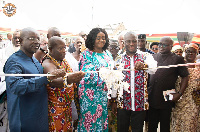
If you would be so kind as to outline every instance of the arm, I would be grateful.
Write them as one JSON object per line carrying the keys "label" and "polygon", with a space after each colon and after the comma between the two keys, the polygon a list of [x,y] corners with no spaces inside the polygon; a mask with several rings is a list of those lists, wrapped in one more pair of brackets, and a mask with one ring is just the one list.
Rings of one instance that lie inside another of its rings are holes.
{"label": "arm", "polygon": [[174,101],[174,102],[179,100],[182,95],[183,94],[185,90],[188,85],[189,76],[188,78],[188,76],[186,77],[182,77],[181,80],[180,87],[180,91],[176,92],[178,93],[173,94],[173,98],[172,101]]}
{"label": "arm", "polygon": [[[6,79],[7,89],[11,91],[10,92],[16,95],[23,95],[28,93],[35,92],[39,91],[41,87],[43,87],[44,84],[45,86],[48,82],[46,77],[34,77],[27,79],[26,79],[23,77],[11,76],[7,76]],[[4,73],[9,74],[23,74],[23,66],[13,61],[9,62],[7,62],[4,68]]]}
{"label": "arm", "polygon": [[[49,59],[46,59],[42,64],[42,65],[44,68],[44,72],[46,75],[49,71],[51,73],[52,72],[56,72],[57,70],[58,74],[62,74],[61,73],[65,75],[65,71],[62,69],[57,69],[57,67],[52,63],[51,62]],[[61,77],[57,78],[50,78],[51,83],[50,81],[49,85],[53,87],[62,88],[64,86],[63,82],[63,78]]]}

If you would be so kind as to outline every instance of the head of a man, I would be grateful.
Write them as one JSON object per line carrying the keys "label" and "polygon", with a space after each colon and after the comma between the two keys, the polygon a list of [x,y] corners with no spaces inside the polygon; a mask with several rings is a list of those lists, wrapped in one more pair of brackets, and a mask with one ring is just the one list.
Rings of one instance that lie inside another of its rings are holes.
{"label": "head of a man", "polygon": [[48,38],[49,39],[54,36],[56,36],[61,37],[61,33],[59,29],[55,27],[52,27],[48,29],[47,39]]}
{"label": "head of a man", "polygon": [[12,35],[13,34],[9,33],[7,35],[8,40],[12,41],[10,40],[12,40]]}
{"label": "head of a man", "polygon": [[60,37],[56,36],[54,36],[50,38],[48,42],[49,53],[52,57],[58,61],[62,61],[65,57],[65,53],[66,49],[65,41]]}
{"label": "head of a man", "polygon": [[0,34],[0,43],[3,39],[3,36],[4,35]]}
{"label": "head of a man", "polygon": [[139,34],[138,37],[138,45],[137,46],[139,50],[144,51],[145,51],[146,47],[145,49],[146,43],[146,34]]}
{"label": "head of a man", "polygon": [[158,43],[159,51],[161,54],[167,54],[171,53],[172,45],[173,47],[173,42],[172,38],[171,38],[167,36],[166,36],[162,38],[161,37],[159,44]]}
{"label": "head of a man", "polygon": [[108,48],[110,52],[113,56],[116,56],[118,54],[119,50],[119,44],[116,42],[112,42],[111,40],[109,47]]}
{"label": "head of a man", "polygon": [[76,51],[81,52],[81,45],[84,44],[85,44],[85,42],[83,38],[79,36],[78,38],[77,36],[76,42],[75,40],[74,46],[76,50]]}
{"label": "head of a man", "polygon": [[119,35],[118,39],[119,47],[120,45],[120,49],[121,51],[124,47],[124,35],[120,34],[122,35]]}
{"label": "head of a man", "polygon": [[13,34],[12,42],[13,46],[18,47],[20,46],[20,31],[18,30],[16,30]]}
{"label": "head of a man", "polygon": [[35,52],[39,49],[40,45],[39,43],[40,39],[39,33],[34,29],[32,28],[25,28],[21,30],[20,35],[20,43],[21,47],[20,48],[27,56],[32,57],[34,53],[37,53]]}
{"label": "head of a man", "polygon": [[87,40],[87,36],[86,32],[82,31],[79,33],[79,36],[83,38],[85,42],[86,38]]}
{"label": "head of a man", "polygon": [[136,53],[137,49],[137,35],[133,32],[129,31],[131,32],[128,32],[124,35],[125,47],[127,55],[131,56],[131,57]]}

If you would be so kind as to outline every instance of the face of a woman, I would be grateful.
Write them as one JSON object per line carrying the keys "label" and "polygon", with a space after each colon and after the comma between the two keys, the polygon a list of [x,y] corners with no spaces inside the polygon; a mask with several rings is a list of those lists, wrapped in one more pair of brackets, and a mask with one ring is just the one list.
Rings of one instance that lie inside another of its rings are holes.
{"label": "face of a woman", "polygon": [[197,53],[196,49],[195,49],[191,47],[190,47],[186,49],[185,54],[186,52],[185,58],[186,56],[186,61],[189,62],[193,63],[195,61]]}
{"label": "face of a woman", "polygon": [[63,60],[65,57],[66,46],[64,41],[57,41],[57,45],[53,47],[53,50],[52,48],[51,53],[52,57],[59,61]]}
{"label": "face of a woman", "polygon": [[97,35],[94,46],[94,51],[95,49],[102,50],[102,49],[104,46],[106,42],[106,38],[104,33],[103,32],[99,32]]}
{"label": "face of a woman", "polygon": [[174,53],[177,55],[182,56],[183,52],[181,49],[177,49],[177,51],[176,49]]}

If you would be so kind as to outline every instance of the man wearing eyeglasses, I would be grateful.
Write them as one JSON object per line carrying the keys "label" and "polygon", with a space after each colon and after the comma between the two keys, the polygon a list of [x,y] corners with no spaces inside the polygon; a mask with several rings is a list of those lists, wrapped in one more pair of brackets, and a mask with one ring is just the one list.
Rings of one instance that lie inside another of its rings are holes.
{"label": "man wearing eyeglasses", "polygon": [[138,37],[138,45],[137,46],[139,50],[143,52],[147,52],[151,54],[153,54],[155,53],[150,50],[146,48],[147,41],[146,40],[146,34],[139,34]]}
{"label": "man wearing eyeglasses", "polygon": [[[25,76],[21,76],[6,76],[6,86],[8,110],[9,127],[11,132],[41,131],[46,132],[50,131],[49,130],[48,125],[48,103],[47,90],[45,86],[49,83],[46,77]],[[39,48],[40,45],[39,42],[40,39],[37,31],[31,28],[26,28],[21,30],[19,39],[20,43],[20,50],[19,50],[11,55],[6,62],[3,69],[4,73],[9,74],[43,74],[43,68],[41,65],[33,55]],[[61,70],[56,70],[55,72],[51,72],[56,78],[61,76],[61,77],[65,75],[65,72]]]}
{"label": "man wearing eyeglasses", "polygon": [[[119,57],[120,59],[115,62],[124,64],[124,69],[130,69],[130,71],[123,71],[124,76],[125,74],[124,81],[130,84],[129,91],[131,92],[128,92],[124,90],[123,93],[123,97],[119,100],[117,101],[119,107],[117,111],[117,128],[118,132],[128,132],[129,128],[129,125],[131,125],[132,131],[135,132],[142,132],[143,130],[143,126],[146,112],[144,111],[148,109],[148,104],[147,100],[148,96],[147,89],[147,83],[146,81],[147,77],[147,73],[142,69],[148,65],[148,67],[157,67],[157,63],[153,58],[151,54],[147,55],[149,56],[145,56],[142,54],[137,52],[137,35],[133,32],[127,32],[124,36],[126,52]],[[155,73],[156,69],[152,69],[147,71],[148,73],[153,74]]]}
{"label": "man wearing eyeglasses", "polygon": [[[149,106],[150,104],[149,113],[149,127],[148,125],[149,132],[157,132],[158,122],[160,122],[160,131],[163,132],[170,132],[170,120],[172,107],[174,102],[178,101],[184,92],[185,88],[187,87],[188,81],[188,72],[187,67],[181,66],[177,67],[169,68],[163,68],[157,69],[156,73],[150,75],[150,84],[148,89],[149,95]],[[159,51],[159,53],[153,55],[154,59],[158,62],[158,66],[165,66],[172,65],[183,64],[185,63],[183,57],[175,55],[176,54],[171,53],[171,51],[173,44],[173,40],[169,37],[163,37],[158,45]],[[178,77],[179,75],[181,78],[180,91],[175,91],[177,92],[173,94],[173,99],[169,101],[164,101],[163,91],[172,90],[170,89],[175,89],[175,83]]]}

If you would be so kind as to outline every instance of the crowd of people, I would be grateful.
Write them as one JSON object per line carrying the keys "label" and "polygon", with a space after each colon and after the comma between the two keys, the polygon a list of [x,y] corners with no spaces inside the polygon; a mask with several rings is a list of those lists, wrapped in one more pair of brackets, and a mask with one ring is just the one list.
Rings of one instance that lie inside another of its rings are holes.
{"label": "crowd of people", "polygon": [[[198,58],[199,48],[197,44],[188,44],[183,47],[179,45],[173,46],[174,43],[172,38],[166,36],[161,38],[159,42],[153,42],[148,46],[145,34],[137,34],[131,31],[119,35],[117,40],[110,39],[105,29],[99,28],[93,28],[88,34],[81,31],[75,40],[70,44],[62,38],[60,30],[56,26],[48,29],[47,35],[41,34],[33,28],[26,28],[7,34],[7,40],[3,42],[3,37],[0,33],[0,63],[1,73],[6,73],[0,77],[0,132],[55,132],[73,131],[82,132],[127,132],[131,131],[136,132],[157,132],[159,122],[160,124],[160,132],[200,132],[200,59]],[[108,91],[109,87],[104,79],[99,76],[100,72],[103,67],[115,71],[122,71],[124,79],[116,83],[126,82],[129,86],[128,90],[121,91],[111,86],[111,98],[108,98]]]}

